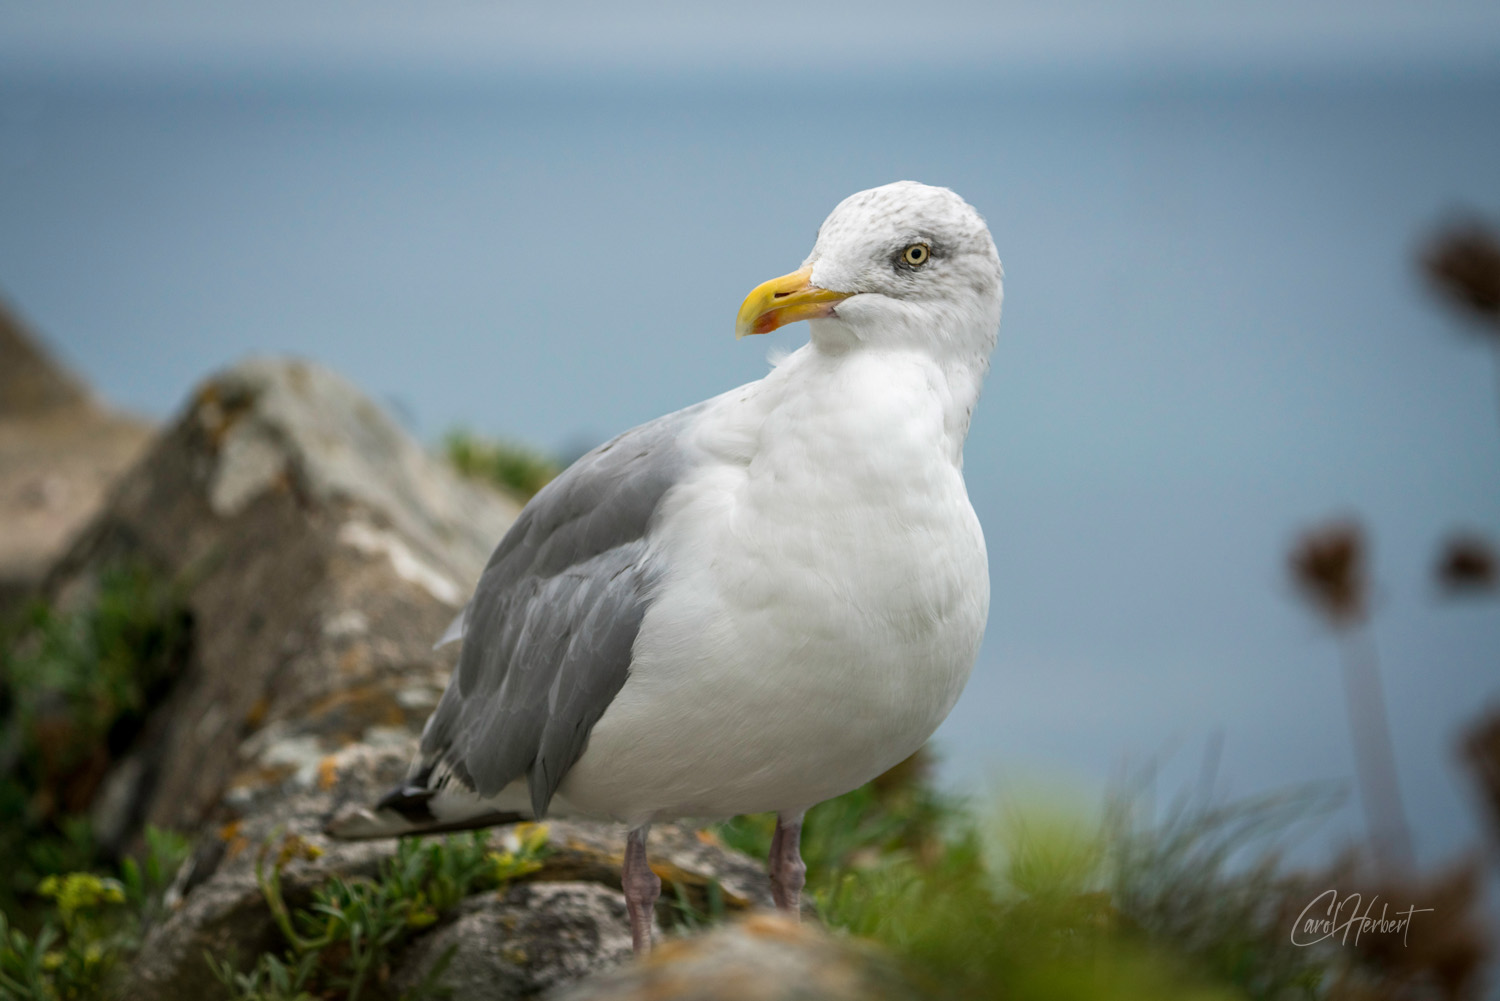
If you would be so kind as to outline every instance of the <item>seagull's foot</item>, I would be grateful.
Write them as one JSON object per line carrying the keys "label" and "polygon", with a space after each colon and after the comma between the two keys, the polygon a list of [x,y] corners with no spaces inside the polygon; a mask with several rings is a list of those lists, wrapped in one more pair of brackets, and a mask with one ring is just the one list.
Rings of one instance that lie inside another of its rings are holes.
{"label": "seagull's foot", "polygon": [[637,956],[648,954],[652,946],[652,929],[655,905],[660,895],[661,881],[650,868],[646,855],[646,840],[650,829],[647,825],[630,831],[627,840],[622,877],[623,888],[630,920],[633,948]]}
{"label": "seagull's foot", "polygon": [[803,813],[793,815],[779,814],[777,824],[770,851],[768,863],[773,899],[777,907],[800,920],[800,896],[805,883],[806,867],[800,853],[800,841]]}

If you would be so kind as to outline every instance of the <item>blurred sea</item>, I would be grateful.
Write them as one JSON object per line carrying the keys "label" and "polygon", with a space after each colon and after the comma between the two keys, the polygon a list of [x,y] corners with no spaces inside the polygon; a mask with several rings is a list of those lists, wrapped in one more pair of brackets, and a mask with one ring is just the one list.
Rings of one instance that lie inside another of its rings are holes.
{"label": "blurred sea", "polygon": [[[1001,345],[968,445],[966,475],[990,545],[992,622],[972,685],[938,738],[950,782],[1090,788],[1159,757],[1161,798],[1197,781],[1207,745],[1224,738],[1214,780],[1221,795],[1247,794],[1314,779],[1353,780],[1336,645],[1295,600],[1283,566],[1296,533],[1329,514],[1356,513],[1373,533],[1377,600],[1374,621],[1406,802],[1424,858],[1442,858],[1478,838],[1474,799],[1452,751],[1458,728],[1500,697],[1500,602],[1440,601],[1430,574],[1439,541],[1457,526],[1500,535],[1500,352],[1466,333],[1424,290],[1413,259],[1432,227],[1466,208],[1500,216],[1500,75],[1221,78],[1209,70],[1171,77],[933,78],[729,80],[7,77],[0,69],[0,288],[113,403],[161,418],[204,373],[249,353],[293,352],[326,362],[384,400],[426,440],[457,424],[566,452],[764,373],[767,348],[800,345],[805,327],[736,344],[732,316],[751,286],[799,265],[822,218],[844,194],[904,176],[954,187],[987,215],[1008,271]],[[1324,828],[1323,841],[1357,833],[1360,813],[1348,808]]]}

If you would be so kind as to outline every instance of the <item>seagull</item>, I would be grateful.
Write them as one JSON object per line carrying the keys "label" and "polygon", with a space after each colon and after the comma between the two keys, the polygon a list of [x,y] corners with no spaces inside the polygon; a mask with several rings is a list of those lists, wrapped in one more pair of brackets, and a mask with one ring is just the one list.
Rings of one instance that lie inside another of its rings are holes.
{"label": "seagull", "polygon": [[334,838],[371,838],[476,828],[552,815],[614,820],[628,829],[622,879],[636,953],[650,951],[653,909],[661,887],[646,858],[652,823],[775,811],[777,820],[768,866],[775,905],[797,915],[806,875],[799,840],[806,810],[868,782],[919,749],[953,708],[973,668],[989,610],[986,545],[962,475],[963,447],[1000,325],[1003,271],[982,216],[950,189],[903,180],[850,195],[829,214],[801,268],[751,290],[737,314],[739,338],[807,319],[811,338],[761,379],[625,432],[582,457],[533,497],[499,544],[446,640],[462,640],[457,668],[422,734],[419,755],[404,783],[373,805],[344,807],[326,825]]}

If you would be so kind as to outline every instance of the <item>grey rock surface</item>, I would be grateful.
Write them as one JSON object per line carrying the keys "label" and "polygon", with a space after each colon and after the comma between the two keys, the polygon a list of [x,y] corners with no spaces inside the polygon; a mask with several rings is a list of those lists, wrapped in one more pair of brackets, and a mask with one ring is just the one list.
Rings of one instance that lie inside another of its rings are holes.
{"label": "grey rock surface", "polygon": [[456,919],[411,946],[392,982],[402,994],[423,982],[438,962],[449,957],[439,981],[458,998],[486,998],[502,1001],[535,998],[555,988],[627,962],[633,957],[628,917],[622,894],[590,882],[540,882],[515,885],[502,895],[489,894],[468,899]]}
{"label": "grey rock surface", "polygon": [[192,662],[133,750],[106,779],[106,799],[118,805],[103,825],[115,844],[128,844],[144,823],[184,830],[252,811],[258,796],[328,782],[334,754],[346,746],[418,727],[440,694],[451,667],[451,652],[433,652],[432,641],[456,614],[492,548],[518,512],[514,502],[459,476],[434,459],[365,397],[337,375],[307,363],[263,360],[247,362],[205,382],[146,454],[119,482],[109,503],[49,574],[47,590],[62,606],[86,599],[101,570],[122,560],[146,565],[181,587],[193,624]]}

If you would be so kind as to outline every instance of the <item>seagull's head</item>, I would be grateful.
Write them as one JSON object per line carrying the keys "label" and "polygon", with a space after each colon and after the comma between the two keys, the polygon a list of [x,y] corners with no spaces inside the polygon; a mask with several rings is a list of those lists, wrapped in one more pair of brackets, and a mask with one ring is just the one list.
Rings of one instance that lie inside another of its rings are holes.
{"label": "seagull's head", "polygon": [[740,307],[737,335],[768,332],[796,320],[810,319],[814,343],[839,351],[859,346],[913,348],[944,357],[985,365],[994,346],[1000,320],[1003,272],[994,243],[982,217],[958,195],[946,188],[902,181],[855,193],[839,204],[820,227],[815,245],[799,270],[756,287]]}

